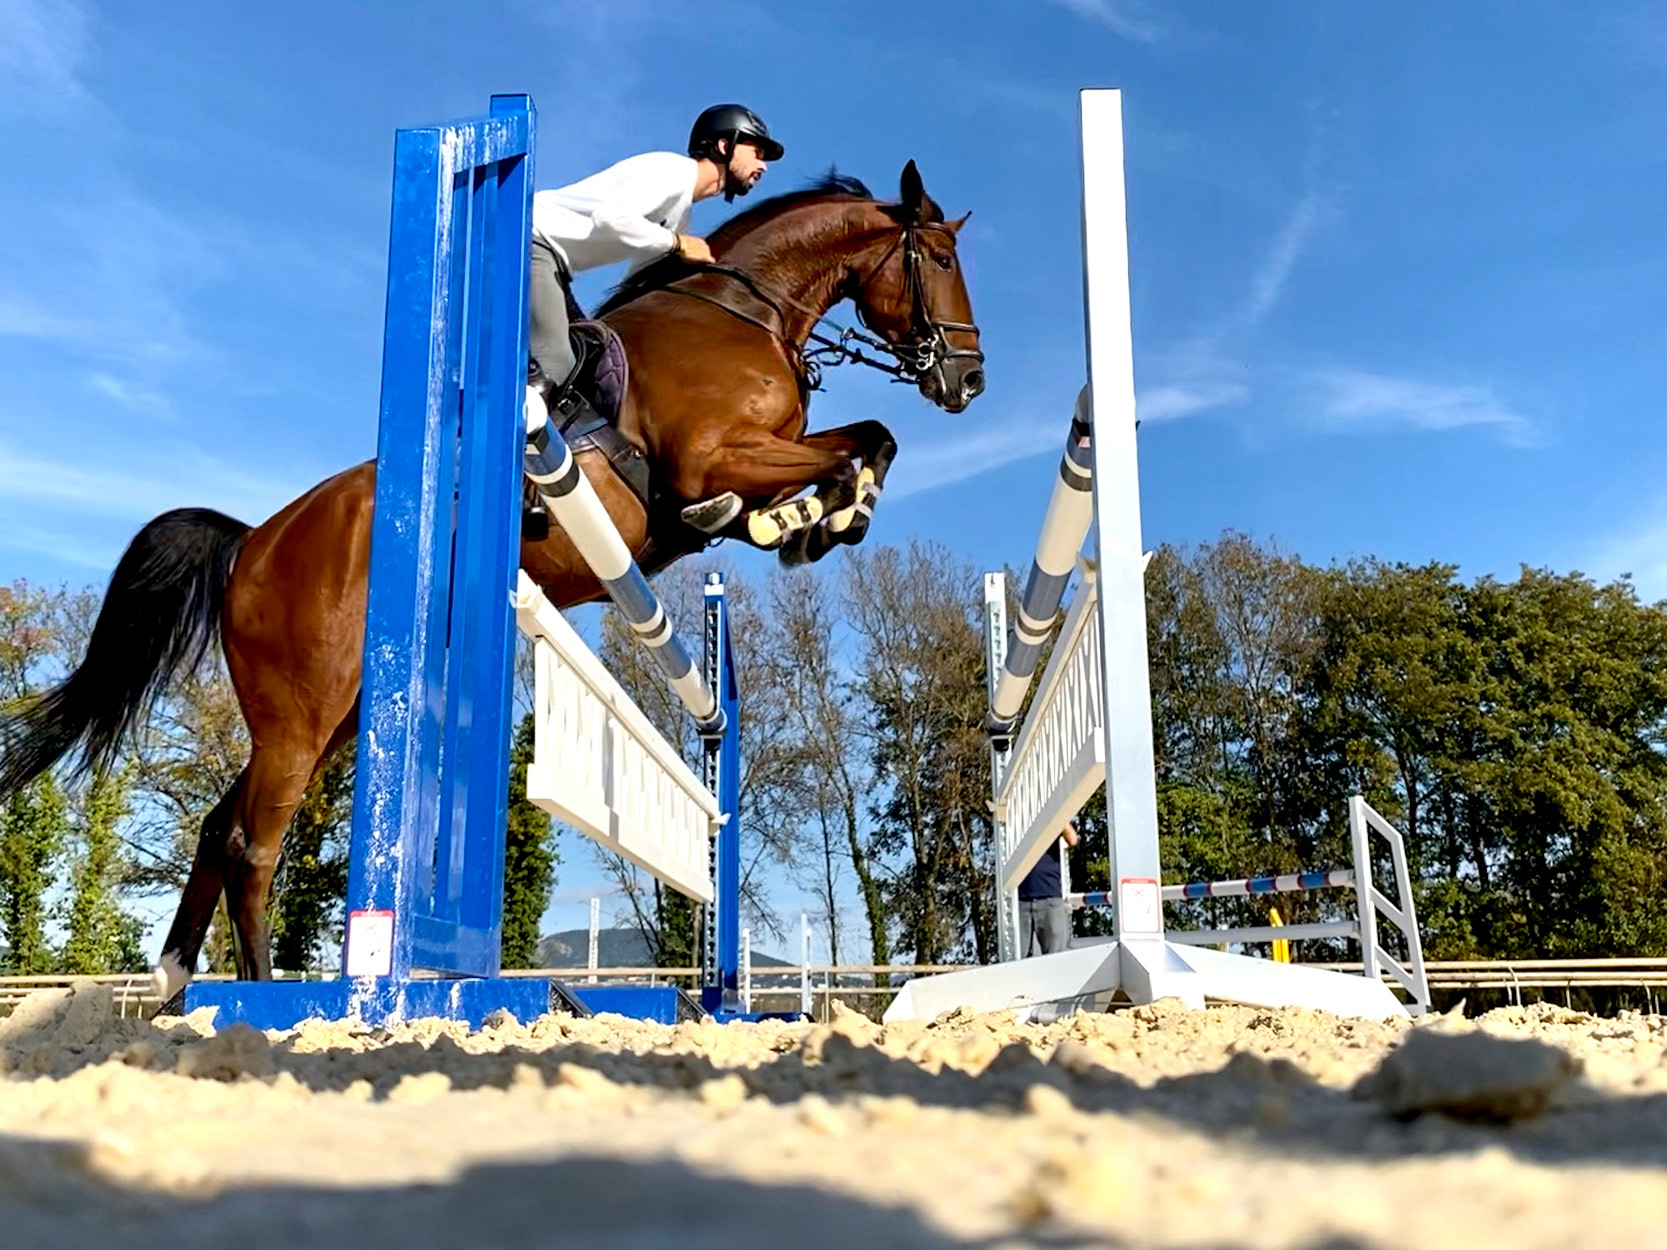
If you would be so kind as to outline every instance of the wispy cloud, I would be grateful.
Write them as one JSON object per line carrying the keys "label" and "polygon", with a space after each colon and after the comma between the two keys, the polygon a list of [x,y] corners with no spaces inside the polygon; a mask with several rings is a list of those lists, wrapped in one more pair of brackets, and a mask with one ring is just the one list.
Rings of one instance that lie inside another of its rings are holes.
{"label": "wispy cloud", "polygon": [[94,373],[88,379],[88,385],[95,391],[108,397],[129,412],[141,412],[170,420],[175,414],[174,406],[164,394],[157,390],[136,385],[128,381],[103,373]]}
{"label": "wispy cloud", "polygon": [[1535,423],[1486,384],[1402,376],[1359,367],[1292,368],[1268,363],[1265,352],[1253,352],[1256,335],[1288,294],[1293,277],[1335,210],[1335,198],[1319,185],[1315,148],[1305,161],[1308,189],[1289,209],[1260,254],[1241,300],[1191,338],[1159,354],[1155,383],[1140,394],[1138,410],[1143,420],[1177,419],[1249,404],[1258,391],[1271,392],[1284,410],[1319,428],[1339,432],[1363,432],[1397,428],[1439,433],[1478,428],[1490,429],[1507,445],[1527,448],[1539,441]]}
{"label": "wispy cloud", "polygon": [[70,318],[48,312],[37,303],[14,292],[0,292],[0,337],[10,337],[44,339],[69,338],[85,333],[85,325]]}
{"label": "wispy cloud", "polygon": [[1203,412],[1244,403],[1251,397],[1250,388],[1240,383],[1202,381],[1164,385],[1140,390],[1137,396],[1136,412],[1142,422],[1178,419]]}
{"label": "wispy cloud", "polygon": [[1667,599],[1667,497],[1657,501],[1652,510],[1633,520],[1627,529],[1598,539],[1577,563],[1596,579],[1607,582],[1629,574],[1643,599],[1654,602]]}
{"label": "wispy cloud", "polygon": [[1254,274],[1246,301],[1233,318],[1235,324],[1250,327],[1258,326],[1278,303],[1297,264],[1324,215],[1325,201],[1319,193],[1311,190],[1301,198],[1289,213],[1274,237],[1261,264]]}
{"label": "wispy cloud", "polygon": [[0,441],[0,517],[12,512],[13,522],[31,522],[39,529],[42,510],[60,509],[68,515],[89,515],[140,521],[171,508],[188,505],[216,507],[249,520],[261,520],[312,483],[306,469],[286,476],[261,474],[183,444],[142,451],[131,447],[115,448],[107,443],[77,443],[75,456],[56,457]]}
{"label": "wispy cloud", "polygon": [[12,524],[8,524],[0,534],[0,549],[42,554],[66,565],[107,572],[112,566],[119,548],[113,548],[109,541],[94,535]]}
{"label": "wispy cloud", "polygon": [[1453,384],[1353,370],[1341,369],[1317,372],[1311,379],[1320,392],[1318,410],[1324,423],[1334,429],[1361,430],[1400,427],[1431,431],[1448,431],[1477,427],[1493,427],[1510,446],[1531,446],[1535,441],[1535,429],[1530,419],[1507,404],[1486,384]]}
{"label": "wispy cloud", "polygon": [[910,441],[905,452],[900,453],[886,486],[886,497],[893,500],[931,491],[972,478],[1015,461],[1047,453],[1058,454],[1062,445],[1061,427],[1057,413],[1046,417],[1035,416],[980,429],[960,436],[929,441]]}
{"label": "wispy cloud", "polygon": [[1138,409],[1142,420],[1179,419],[1247,403],[1253,398],[1252,369],[1242,362],[1248,342],[1284,297],[1293,275],[1332,209],[1328,197],[1312,187],[1289,209],[1261,253],[1241,299],[1190,338],[1157,355],[1156,383],[1141,392]]}
{"label": "wispy cloud", "polygon": [[0,109],[40,114],[89,100],[80,72],[90,49],[89,28],[85,6],[73,0],[0,0]]}
{"label": "wispy cloud", "polygon": [[1053,0],[1057,4],[1083,19],[1103,26],[1120,36],[1135,42],[1150,44],[1162,41],[1167,31],[1150,15],[1147,5],[1137,0]]}

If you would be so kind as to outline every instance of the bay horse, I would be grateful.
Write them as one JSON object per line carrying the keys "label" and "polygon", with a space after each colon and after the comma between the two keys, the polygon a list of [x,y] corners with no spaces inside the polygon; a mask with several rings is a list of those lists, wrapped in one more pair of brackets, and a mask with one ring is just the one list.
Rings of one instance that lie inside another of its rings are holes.
{"label": "bay horse", "polygon": [[[896,447],[888,430],[875,420],[807,435],[805,401],[821,360],[866,358],[852,340],[893,356],[891,371],[947,412],[960,412],[983,388],[982,355],[956,248],[959,221],[947,222],[910,161],[897,203],[878,202],[860,183],[833,175],[806,190],[770,199],[724,223],[709,239],[716,265],[694,266],[670,259],[627,281],[603,307],[600,319],[622,339],[630,365],[618,429],[646,458],[667,507],[645,505],[598,450],[581,453],[580,463],[627,544],[649,572],[706,545],[711,539],[680,523],[678,507],[734,491],[745,509],[722,535],[778,550],[787,562],[813,561],[837,544],[860,541]],[[268,897],[285,833],[313,776],[356,731],[375,484],[373,460],[331,476],[255,528],[205,508],[172,510],[142,527],[117,564],[81,663],[61,684],[0,717],[0,801],[76,750],[82,771],[107,768],[176,672],[193,670],[218,640],[249,732],[252,750],[244,770],[203,821],[193,863],[155,975],[165,1002],[191,978],[220,894],[225,895],[239,977],[271,979]],[[562,532],[523,537],[520,564],[559,608],[597,600],[602,586]],[[832,345],[815,333],[825,313],[848,298],[870,334],[849,331]]]}

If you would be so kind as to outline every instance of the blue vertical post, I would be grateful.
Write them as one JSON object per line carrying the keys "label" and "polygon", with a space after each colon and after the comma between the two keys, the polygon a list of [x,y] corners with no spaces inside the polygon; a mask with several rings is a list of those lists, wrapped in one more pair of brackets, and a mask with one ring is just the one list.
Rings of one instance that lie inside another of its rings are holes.
{"label": "blue vertical post", "polygon": [[396,161],[376,513],[373,531],[345,964],[350,974],[405,978],[415,969],[489,977],[498,972],[513,638],[511,598],[519,551],[521,402],[526,356],[526,243],[530,229],[533,110],[527,97],[494,97],[490,117],[458,126],[399,132]]}
{"label": "blue vertical post", "polygon": [[[502,1006],[525,1018],[547,1005],[549,984],[498,979],[514,638],[512,599],[518,562],[534,116],[529,96],[493,96],[488,117],[399,133],[396,138],[375,510],[372,534],[343,981],[316,985],[196,987],[187,1002],[221,1007],[220,1022],[240,1018],[272,1028],[312,1015],[352,1014],[377,1023],[422,1013],[478,1018]],[[469,980],[412,979],[416,969]]]}
{"label": "blue vertical post", "polygon": [[705,661],[708,682],[715,695],[723,718],[722,734],[706,740],[706,783],[718,800],[724,819],[713,845],[713,916],[707,927],[706,980],[700,995],[703,1008],[714,1015],[739,1013],[742,1009],[740,994],[740,820],[739,813],[740,757],[739,689],[729,631],[726,592],[721,574],[711,573],[705,586]]}

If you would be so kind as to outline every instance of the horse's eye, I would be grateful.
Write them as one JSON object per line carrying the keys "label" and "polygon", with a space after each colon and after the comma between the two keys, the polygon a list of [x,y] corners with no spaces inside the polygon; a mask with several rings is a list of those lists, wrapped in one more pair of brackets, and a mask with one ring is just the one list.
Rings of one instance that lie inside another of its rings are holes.
{"label": "horse's eye", "polygon": [[954,262],[952,256],[947,254],[938,254],[933,257],[934,262],[939,269],[947,271],[952,268]]}

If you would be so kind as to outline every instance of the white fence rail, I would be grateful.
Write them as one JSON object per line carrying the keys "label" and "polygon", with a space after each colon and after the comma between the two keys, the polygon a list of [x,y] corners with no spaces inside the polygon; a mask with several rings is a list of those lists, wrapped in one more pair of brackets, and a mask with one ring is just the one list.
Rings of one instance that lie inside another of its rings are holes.
{"label": "white fence rail", "polygon": [[709,846],[722,818],[717,800],[524,572],[517,590],[517,622],[534,646],[535,694],[535,747],[527,784],[528,799],[697,902],[713,901]]}

